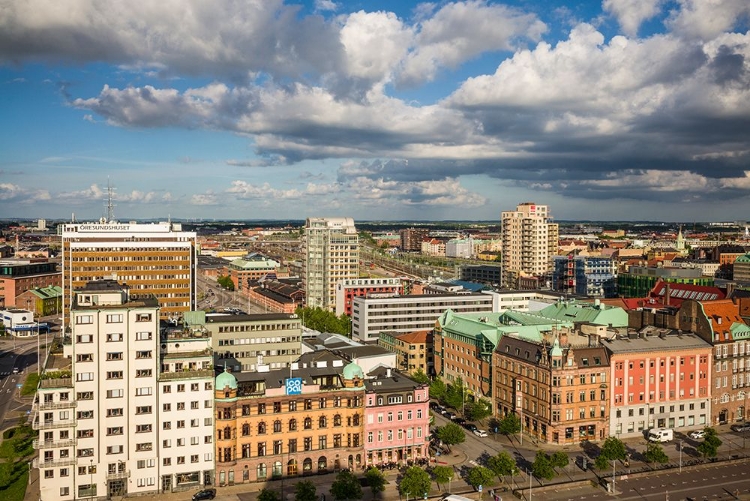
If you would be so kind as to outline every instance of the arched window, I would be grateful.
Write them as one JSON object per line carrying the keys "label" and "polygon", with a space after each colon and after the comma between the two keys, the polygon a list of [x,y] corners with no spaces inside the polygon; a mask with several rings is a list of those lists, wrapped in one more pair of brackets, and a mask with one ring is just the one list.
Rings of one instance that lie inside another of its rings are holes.
{"label": "arched window", "polygon": [[246,424],[243,424],[241,430],[242,436],[246,436],[250,435],[250,426],[248,423],[244,423]]}
{"label": "arched window", "polygon": [[292,475],[297,475],[297,461],[294,459],[292,459],[288,461],[287,468],[287,475],[291,476]]}
{"label": "arched window", "polygon": [[228,426],[224,428],[224,440],[231,439],[231,428]]}
{"label": "arched window", "polygon": [[272,477],[280,477],[282,474],[282,464],[279,460],[273,463]]}
{"label": "arched window", "polygon": [[353,417],[353,424],[354,426],[358,426],[360,421],[360,418],[358,414],[355,414]]}
{"label": "arched window", "polygon": [[257,477],[257,479],[266,479],[267,475],[267,468],[265,463],[259,463],[257,467],[256,473]]}
{"label": "arched window", "polygon": [[327,460],[325,456],[322,456],[318,458],[318,471],[325,471],[327,468]]}
{"label": "arched window", "polygon": [[304,429],[309,430],[307,429],[312,429],[312,419],[308,417],[304,419]]}
{"label": "arched window", "polygon": [[307,473],[312,472],[312,462],[311,458],[305,458],[303,462],[303,473]]}
{"label": "arched window", "polygon": [[319,419],[319,428],[326,428],[327,426],[327,420],[325,416],[321,416]]}
{"label": "arched window", "polygon": [[341,426],[342,422],[342,419],[340,415],[338,414],[337,413],[334,417],[334,420],[333,425],[336,426]]}
{"label": "arched window", "polygon": [[296,419],[290,419],[289,422],[289,431],[296,431],[297,429],[297,423]]}
{"label": "arched window", "polygon": [[275,420],[273,426],[273,431],[276,433],[278,433],[282,431],[282,424],[280,420]]}
{"label": "arched window", "polygon": [[265,434],[266,432],[266,426],[265,422],[260,422],[258,425],[258,434]]}

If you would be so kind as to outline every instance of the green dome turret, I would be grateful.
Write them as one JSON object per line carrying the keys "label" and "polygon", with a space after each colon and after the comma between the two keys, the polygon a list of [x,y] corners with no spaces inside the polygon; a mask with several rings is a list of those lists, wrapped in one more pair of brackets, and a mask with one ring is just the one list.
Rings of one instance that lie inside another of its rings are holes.
{"label": "green dome turret", "polygon": [[343,375],[344,379],[349,380],[356,379],[354,378],[364,379],[364,374],[362,368],[358,365],[352,362],[344,367],[343,371]]}
{"label": "green dome turret", "polygon": [[225,371],[216,376],[216,389],[223,391],[227,386],[231,390],[236,390],[238,386],[236,377],[229,372]]}

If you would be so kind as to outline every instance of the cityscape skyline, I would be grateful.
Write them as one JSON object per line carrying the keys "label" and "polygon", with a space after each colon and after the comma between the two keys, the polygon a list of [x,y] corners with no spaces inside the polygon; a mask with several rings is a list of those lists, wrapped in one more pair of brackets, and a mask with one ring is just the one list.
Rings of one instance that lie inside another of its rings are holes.
{"label": "cityscape skyline", "polygon": [[197,1],[171,5],[155,3],[131,10],[114,2],[81,0],[70,10],[48,0],[12,3],[0,15],[0,79],[4,111],[0,119],[0,210],[2,217],[99,219],[103,212],[109,178],[115,188],[115,218],[296,219],[344,214],[357,220],[499,220],[502,210],[529,200],[552,207],[555,220],[631,220],[716,221],[728,219],[718,202],[730,202],[737,211],[750,209],[750,135],[750,4],[738,1],[605,0],[600,3],[555,0],[541,4],[526,1],[402,2],[266,1],[206,6]]}

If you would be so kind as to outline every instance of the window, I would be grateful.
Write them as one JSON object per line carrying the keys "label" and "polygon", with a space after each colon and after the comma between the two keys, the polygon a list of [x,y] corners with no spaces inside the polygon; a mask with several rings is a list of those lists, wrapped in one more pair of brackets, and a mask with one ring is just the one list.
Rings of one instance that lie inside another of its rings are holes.
{"label": "window", "polygon": [[136,351],[136,359],[148,359],[152,358],[152,351],[150,350],[142,350],[140,351]]}
{"label": "window", "polygon": [[108,436],[115,435],[122,435],[123,433],[123,427],[108,427],[107,430],[107,434]]}
{"label": "window", "polygon": [[136,315],[136,322],[144,322],[151,321],[152,315],[150,314],[144,313],[140,313]]}
{"label": "window", "polygon": [[106,360],[109,361],[119,361],[123,360],[123,353],[121,352],[108,352],[106,355]]}
{"label": "window", "polygon": [[123,416],[123,409],[121,408],[114,408],[112,409],[107,409],[107,417],[116,417]]}
{"label": "window", "polygon": [[[140,369],[136,370],[136,376],[137,378],[146,377],[151,377],[152,375],[152,369]],[[167,393],[169,392],[165,392],[163,393]]]}
{"label": "window", "polygon": [[275,422],[274,420],[273,428],[275,433],[280,433],[282,430],[282,424],[280,420],[276,420]]}
{"label": "window", "polygon": [[297,440],[295,439],[290,439],[288,442],[288,452],[291,453],[296,453],[297,451]]}
{"label": "window", "polygon": [[327,426],[327,420],[326,416],[321,416],[319,419],[319,428],[326,428]]}
{"label": "window", "polygon": [[136,451],[151,451],[153,448],[151,441],[147,443],[140,443],[136,444]]}
{"label": "window", "polygon": [[123,379],[123,371],[109,371],[105,374],[107,375],[107,379]]}
{"label": "window", "polygon": [[136,409],[136,414],[151,414],[152,412],[152,407],[150,406],[137,406]]}
{"label": "window", "polygon": [[115,389],[113,390],[107,390],[106,394],[108,399],[109,398],[122,398],[124,393],[122,389]]}
{"label": "window", "polygon": [[171,466],[171,458],[163,458],[163,466]]}
{"label": "window", "polygon": [[152,425],[150,424],[142,424],[140,425],[136,425],[136,433],[144,433],[151,432],[152,430]]}
{"label": "window", "polygon": [[[334,416],[333,425],[335,427],[337,427],[342,425],[342,420],[341,415],[337,414]],[[391,421],[393,420],[391,419],[390,419]]]}
{"label": "window", "polygon": [[78,392],[76,395],[76,399],[80,401],[83,400],[93,400],[93,392],[88,391],[90,392]]}
{"label": "window", "polygon": [[76,323],[77,325],[88,324],[92,324],[93,322],[93,315],[77,315],[76,318]]}
{"label": "window", "polygon": [[195,418],[197,419],[191,419],[191,427],[199,427],[199,419]]}
{"label": "window", "polygon": [[183,384],[178,384],[177,387],[177,392],[184,392],[185,390],[185,385]]}
{"label": "window", "polygon": [[123,340],[123,337],[121,333],[109,333],[111,334],[107,334],[106,341],[109,342],[119,342]]}
{"label": "window", "polygon": [[171,448],[171,439],[166,439],[164,440],[163,441],[163,448]]}
{"label": "window", "polygon": [[171,428],[171,421],[167,421],[163,422],[163,430],[170,430]]}
{"label": "window", "polygon": [[81,362],[79,363],[88,362],[92,362],[93,360],[93,354],[78,354],[76,357],[76,362]]}
{"label": "window", "polygon": [[305,418],[304,423],[304,429],[307,430],[312,429],[312,419],[308,417],[309,418]]}
{"label": "window", "polygon": [[121,454],[123,451],[123,446],[121,445],[114,445],[112,446],[107,446],[107,454]]}
{"label": "window", "polygon": [[176,426],[179,429],[185,428],[185,420],[178,420]]}
{"label": "window", "polygon": [[171,393],[171,385],[166,385],[164,386],[163,387],[163,393],[167,394],[170,393]]}
{"label": "window", "polygon": [[163,406],[163,410],[164,412],[168,412],[171,411],[171,403],[164,403]]}
{"label": "window", "polygon": [[199,461],[199,455],[191,455],[191,463],[198,463]]}
{"label": "window", "polygon": [[106,323],[122,323],[123,321],[123,315],[121,314],[107,314],[106,317]]}
{"label": "window", "polygon": [[311,451],[312,449],[312,437],[305,437],[304,440],[304,451]]}
{"label": "window", "polygon": [[191,391],[199,391],[199,384],[197,383],[192,383],[191,386]]}
{"label": "window", "polygon": [[141,388],[136,388],[136,396],[145,396],[152,395],[152,388],[150,387],[139,387]]}
{"label": "window", "polygon": [[289,431],[296,431],[297,429],[297,423],[296,419],[290,419],[288,425]]}
{"label": "window", "polygon": [[94,432],[93,428],[88,430],[77,430],[77,438],[90,438],[94,437]]}
{"label": "window", "polygon": [[76,380],[79,382],[89,381],[93,381],[94,379],[94,373],[92,372],[86,372],[82,373],[77,373],[76,376]]}
{"label": "window", "polygon": [[321,450],[325,450],[327,447],[327,437],[326,435],[322,435],[320,436],[319,437],[319,442],[318,449]]}
{"label": "window", "polygon": [[152,333],[150,332],[136,332],[136,339],[137,341],[144,340],[151,340],[152,338]]}

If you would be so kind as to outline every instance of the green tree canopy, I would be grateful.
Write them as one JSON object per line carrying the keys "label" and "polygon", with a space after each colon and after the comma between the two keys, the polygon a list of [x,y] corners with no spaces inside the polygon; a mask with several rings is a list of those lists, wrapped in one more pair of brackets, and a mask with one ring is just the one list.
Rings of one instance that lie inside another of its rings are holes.
{"label": "green tree canopy", "polygon": [[308,480],[296,482],[295,489],[295,501],[317,501],[316,486],[312,482]]}
{"label": "green tree canopy", "polygon": [[550,459],[551,465],[555,468],[563,468],[567,466],[570,462],[568,455],[562,451],[557,451],[551,455]]}
{"label": "green tree canopy", "polygon": [[375,467],[371,467],[365,472],[365,477],[373,495],[377,497],[385,490],[386,479],[383,473]]}
{"label": "green tree canopy", "polygon": [[447,391],[447,387],[443,381],[439,378],[435,378],[430,384],[430,390],[429,388],[430,397],[444,403]]}
{"label": "green tree canopy", "polygon": [[222,275],[217,278],[217,284],[221,287],[226,289],[232,291],[235,289],[234,284],[230,277]]}
{"label": "green tree canopy", "polygon": [[704,458],[711,457],[716,457],[718,454],[718,448],[723,443],[718,436],[715,429],[707,426],[704,430],[705,432],[704,440],[695,448]]}
{"label": "green tree canopy", "polygon": [[399,484],[399,490],[400,494],[414,498],[423,496],[429,493],[431,481],[429,474],[421,468],[416,466],[412,466],[407,469],[402,478]]}
{"label": "green tree canopy", "polygon": [[460,426],[454,423],[449,423],[444,426],[437,428],[437,436],[442,442],[450,448],[450,446],[459,444],[464,442],[466,437],[465,432]]}
{"label": "green tree canopy", "polygon": [[501,419],[499,423],[498,428],[499,433],[503,434],[507,436],[521,432],[521,423],[520,418],[515,413],[509,413]]}
{"label": "green tree canopy", "polygon": [[257,500],[260,501],[280,501],[279,494],[274,490],[267,488],[263,488],[259,493]]}
{"label": "green tree canopy", "polygon": [[454,471],[452,467],[446,466],[436,466],[432,469],[432,473],[437,484],[440,486],[440,484],[446,484],[450,482],[454,476]]}
{"label": "green tree canopy", "polygon": [[494,456],[490,457],[487,462],[487,467],[499,478],[503,479],[504,476],[509,475],[514,475],[518,472],[516,462],[509,453],[503,451]]}
{"label": "green tree canopy", "polygon": [[479,421],[484,419],[492,414],[491,404],[488,400],[482,399],[466,404],[466,417],[473,421]]}
{"label": "green tree canopy", "polygon": [[470,469],[467,476],[467,482],[476,489],[479,486],[491,486],[495,484],[496,476],[490,469],[482,466],[477,466]]}
{"label": "green tree canopy", "polygon": [[418,370],[411,374],[411,378],[417,382],[421,384],[430,384],[430,380],[429,376],[425,373],[421,367]]}
{"label": "green tree canopy", "polygon": [[466,395],[464,384],[462,378],[457,378],[455,382],[447,385],[446,393],[444,400],[446,405],[458,411],[462,411],[465,397]]}
{"label": "green tree canopy", "polygon": [[343,313],[339,318],[332,312],[319,308],[298,307],[295,312],[302,320],[304,326],[321,332],[338,333],[349,337],[351,333],[351,319]]}
{"label": "green tree canopy", "polygon": [[342,471],[338,473],[336,478],[331,487],[330,491],[335,501],[354,500],[362,499],[362,489],[358,478],[352,473],[348,471]]}
{"label": "green tree canopy", "polygon": [[647,447],[644,455],[647,463],[667,463],[669,460],[661,445],[656,443],[650,442]]}
{"label": "green tree canopy", "polygon": [[615,437],[608,437],[602,446],[600,456],[604,456],[606,460],[610,461],[615,460],[624,460],[626,457],[626,451],[624,443],[619,439]]}
{"label": "green tree canopy", "polygon": [[535,455],[535,459],[532,465],[532,473],[536,478],[550,480],[555,477],[553,466],[547,454],[543,451],[539,450]]}

